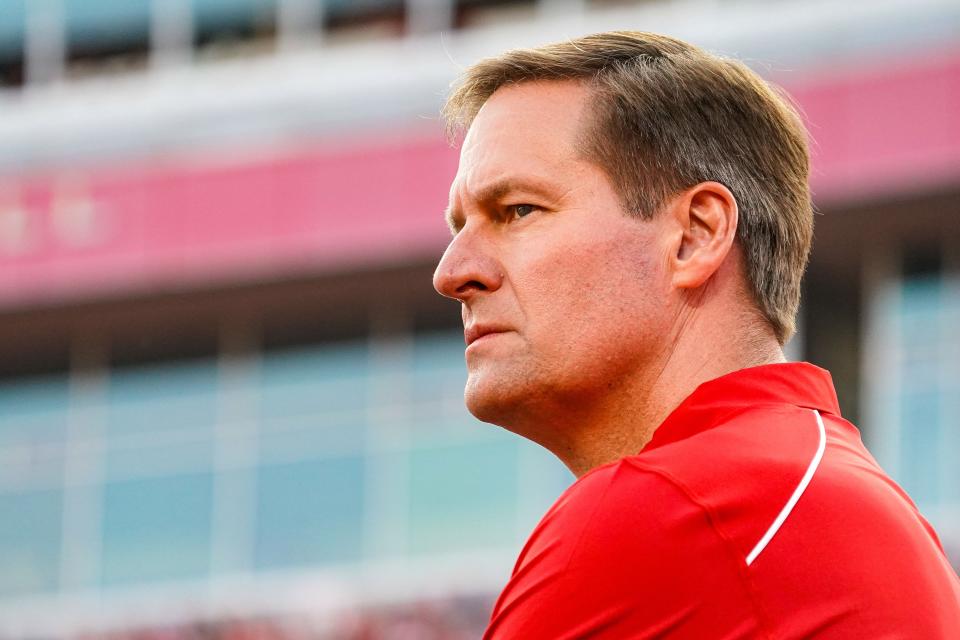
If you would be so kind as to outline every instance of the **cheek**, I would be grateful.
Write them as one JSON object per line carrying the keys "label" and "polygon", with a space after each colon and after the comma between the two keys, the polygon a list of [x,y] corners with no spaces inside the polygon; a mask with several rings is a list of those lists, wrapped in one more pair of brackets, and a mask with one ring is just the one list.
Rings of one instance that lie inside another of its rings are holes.
{"label": "cheek", "polygon": [[526,313],[530,335],[543,349],[560,357],[573,358],[581,352],[592,352],[596,355],[609,354],[619,350],[629,351],[644,335],[660,329],[659,317],[666,313],[665,294],[661,269],[656,255],[649,245],[626,246],[619,239],[611,237],[600,241],[567,244],[562,251],[541,254],[531,261],[517,289]]}

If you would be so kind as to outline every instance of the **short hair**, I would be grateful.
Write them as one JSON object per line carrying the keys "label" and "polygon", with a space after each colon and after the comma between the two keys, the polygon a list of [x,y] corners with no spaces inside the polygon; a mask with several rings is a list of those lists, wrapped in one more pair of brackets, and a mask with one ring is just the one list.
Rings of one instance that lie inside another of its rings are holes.
{"label": "short hair", "polygon": [[462,74],[442,110],[451,138],[468,128],[487,99],[500,87],[529,81],[558,80],[582,81],[592,92],[594,105],[581,141],[581,151],[608,174],[628,213],[648,218],[656,214],[671,196],[706,180],[722,183],[735,195],[739,213],[737,238],[743,250],[747,280],[754,301],[783,345],[794,332],[802,276],[807,264],[813,229],[813,213],[808,182],[809,164],[806,129],[786,96],[740,62],[715,55],[680,40],[652,33],[620,31],[596,34],[531,49],[518,49],[475,63]]}

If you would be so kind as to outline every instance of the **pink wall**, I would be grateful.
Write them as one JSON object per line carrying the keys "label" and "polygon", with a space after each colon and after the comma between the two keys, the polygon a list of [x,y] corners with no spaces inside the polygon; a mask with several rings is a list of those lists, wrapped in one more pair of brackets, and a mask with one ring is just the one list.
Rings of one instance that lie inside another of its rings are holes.
{"label": "pink wall", "polygon": [[[409,138],[322,148],[307,147],[243,159],[221,156],[213,161],[155,159],[141,164],[109,166],[30,176],[0,183],[0,309],[260,279],[438,256],[448,236],[441,216],[457,156],[437,134],[410,134]],[[813,185],[819,205],[912,192],[960,182],[960,50],[893,65],[832,70],[786,81],[786,87],[803,109],[815,141]]]}
{"label": "pink wall", "polygon": [[[336,151],[305,149],[241,163],[187,166],[174,163],[95,169],[64,176],[35,176],[0,193],[0,306],[9,307],[274,277],[438,254],[449,235],[442,218],[448,184],[456,170],[456,154],[438,135],[366,148]],[[3,217],[18,209],[27,225],[4,240]]]}
{"label": "pink wall", "polygon": [[909,61],[891,61],[882,66],[843,69],[796,81],[786,87],[802,108],[814,143],[812,150],[812,185],[819,204],[911,193],[960,182],[960,53],[960,49]]}

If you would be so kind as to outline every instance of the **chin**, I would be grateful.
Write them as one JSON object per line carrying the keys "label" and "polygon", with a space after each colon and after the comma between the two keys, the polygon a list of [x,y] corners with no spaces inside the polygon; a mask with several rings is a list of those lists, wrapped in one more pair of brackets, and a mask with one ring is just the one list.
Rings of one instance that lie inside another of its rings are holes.
{"label": "chin", "polygon": [[[532,437],[531,431],[537,431],[545,426],[543,419],[552,412],[541,401],[552,394],[545,393],[545,385],[531,375],[525,375],[515,371],[502,371],[495,375],[488,371],[469,374],[464,393],[465,404],[470,413],[480,421],[500,426],[510,431],[526,437]],[[547,423],[553,424],[548,418]]]}
{"label": "chin", "polygon": [[[518,393],[515,386],[502,379],[493,380],[488,376],[480,376],[471,374],[468,378],[464,394],[465,404],[470,413],[479,420],[508,428],[523,411],[522,393]],[[507,391],[511,386],[515,388],[511,391]]]}
{"label": "chin", "polygon": [[484,422],[502,425],[503,418],[510,413],[504,406],[502,402],[495,398],[489,393],[485,393],[475,388],[468,382],[464,395],[465,404],[470,413],[479,420]]}
{"label": "chin", "polygon": [[556,430],[558,426],[554,420],[545,419],[546,412],[543,407],[531,401],[531,395],[525,392],[503,393],[502,388],[495,390],[485,389],[474,381],[469,379],[465,392],[465,402],[470,413],[480,421],[498,426],[518,436],[540,445],[549,451],[554,451],[558,434]]}

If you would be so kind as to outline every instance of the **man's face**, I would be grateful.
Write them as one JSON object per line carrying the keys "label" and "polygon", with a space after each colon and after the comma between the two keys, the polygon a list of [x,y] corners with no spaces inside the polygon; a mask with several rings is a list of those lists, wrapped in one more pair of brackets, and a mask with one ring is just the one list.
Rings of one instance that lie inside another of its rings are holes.
{"label": "man's face", "polygon": [[456,233],[435,272],[434,286],[442,294],[461,301],[465,331],[468,378],[465,395],[468,408],[480,419],[515,428],[540,443],[549,435],[530,431],[558,412],[605,401],[626,391],[625,385],[662,351],[670,328],[671,308],[660,217],[647,222],[626,215],[606,174],[596,164],[582,158],[577,147],[591,98],[587,89],[574,82],[532,82],[501,88],[487,101],[469,129],[462,148],[458,173],[451,187],[449,217]]}

